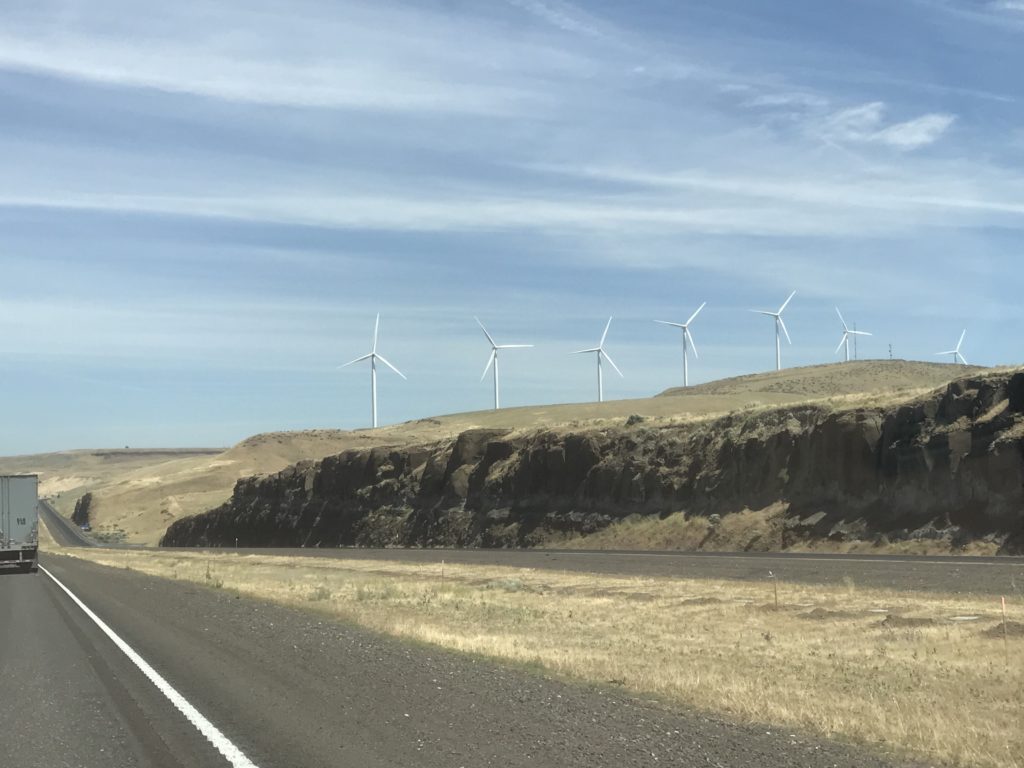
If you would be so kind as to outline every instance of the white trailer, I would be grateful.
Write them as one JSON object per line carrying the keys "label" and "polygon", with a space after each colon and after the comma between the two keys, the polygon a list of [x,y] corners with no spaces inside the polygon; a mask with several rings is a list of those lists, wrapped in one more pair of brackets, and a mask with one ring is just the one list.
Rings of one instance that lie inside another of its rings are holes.
{"label": "white trailer", "polygon": [[38,543],[38,477],[34,475],[17,475],[15,476],[0,476],[0,566],[16,567],[25,572],[35,572],[39,569],[37,563]]}

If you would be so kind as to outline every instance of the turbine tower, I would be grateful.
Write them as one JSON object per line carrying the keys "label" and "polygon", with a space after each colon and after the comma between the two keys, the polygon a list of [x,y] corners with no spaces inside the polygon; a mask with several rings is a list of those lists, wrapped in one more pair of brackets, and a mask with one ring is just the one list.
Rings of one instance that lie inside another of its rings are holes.
{"label": "turbine tower", "polygon": [[964,329],[957,345],[953,350],[937,353],[937,355],[951,355],[953,364],[961,363],[965,366],[969,364],[960,351],[966,335],[966,329]]}
{"label": "turbine tower", "polygon": [[844,332],[841,340],[835,351],[836,354],[845,344],[845,358],[846,362],[850,362],[850,340],[852,336],[871,336],[871,333],[854,330],[851,330],[846,323],[838,307],[836,307],[836,311],[843,326]]}
{"label": "turbine tower", "polygon": [[371,380],[371,394],[372,428],[377,428],[378,424],[377,393],[377,361],[379,360],[405,380],[407,377],[381,355],[377,351],[380,321],[380,314],[377,313],[373,336],[371,352],[338,367],[343,368],[368,359],[370,360]]}
{"label": "turbine tower", "polygon": [[777,371],[781,371],[781,336],[780,331],[785,334],[788,343],[792,343],[782,317],[783,312],[797,292],[793,291],[777,312],[773,312],[757,310],[750,310],[753,312],[774,318],[775,324]]}
{"label": "turbine tower", "polygon": [[618,374],[622,377],[623,375],[612,359],[604,349],[604,344],[613,318],[609,317],[598,347],[574,351],[572,354],[596,353],[597,363],[598,402],[603,402],[603,378],[602,359],[606,359]]}
{"label": "turbine tower", "polygon": [[694,357],[699,358],[696,346],[689,328],[690,325],[706,305],[705,301],[690,317],[686,323],[678,323],[666,321],[654,321],[658,323],[679,328],[683,331],[683,363],[684,387],[688,387],[688,356],[689,348],[692,347]]}
{"label": "turbine tower", "polygon": [[494,410],[500,409],[499,377],[498,356],[498,350],[518,348],[532,348],[533,344],[511,344],[497,345],[478,317],[474,318],[483,331],[483,332],[491,346],[491,352],[486,366],[481,377],[481,382],[486,376],[489,369],[493,366],[494,404]]}

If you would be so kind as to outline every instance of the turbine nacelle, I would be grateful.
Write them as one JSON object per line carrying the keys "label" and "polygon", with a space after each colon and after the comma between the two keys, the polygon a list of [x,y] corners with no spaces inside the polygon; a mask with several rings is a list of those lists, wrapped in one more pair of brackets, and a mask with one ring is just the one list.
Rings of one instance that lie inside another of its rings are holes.
{"label": "turbine nacelle", "polygon": [[859,331],[850,329],[837,306],[836,311],[842,324],[844,332],[840,342],[835,351],[837,354],[845,345],[846,349],[846,360],[848,363],[850,359],[849,350],[849,342],[851,337],[856,336],[871,336],[872,334],[868,332]]}
{"label": "turbine nacelle", "polygon": [[602,361],[606,360],[619,375],[624,377],[621,371],[604,348],[604,344],[613,318],[610,316],[600,341],[597,347],[573,351],[571,354],[588,354],[592,353],[596,354],[598,383],[598,402],[603,402],[603,380]]}
{"label": "turbine nacelle", "polygon": [[380,323],[380,313],[376,317],[372,341],[371,351],[368,353],[337,367],[339,369],[367,360],[371,362],[371,404],[372,428],[378,427],[377,405],[376,364],[378,360],[393,371],[403,379],[407,381],[407,377],[385,358],[377,352]]}
{"label": "turbine nacelle", "polygon": [[678,328],[683,331],[683,350],[684,386],[688,386],[688,353],[691,347],[695,358],[699,358],[698,350],[689,327],[700,313],[706,305],[706,302],[701,304],[685,323],[680,323],[657,320],[653,322],[665,325]]}
{"label": "turbine nacelle", "polygon": [[535,345],[529,344],[505,344],[501,345],[497,344],[479,319],[480,318],[474,318],[480,327],[491,346],[491,352],[480,380],[483,381],[486,377],[488,372],[493,366],[494,370],[494,408],[498,409],[500,405],[499,384],[498,363],[497,359],[499,350],[508,349],[527,348],[531,348]]}
{"label": "turbine nacelle", "polygon": [[788,343],[792,344],[790,336],[782,317],[783,313],[797,292],[793,291],[776,313],[774,312],[759,310],[751,310],[752,312],[774,318],[775,323],[776,337],[776,344],[777,370],[781,370],[781,344],[780,329],[785,336]]}
{"label": "turbine nacelle", "polygon": [[965,365],[970,365],[961,353],[961,349],[966,335],[966,329],[964,329],[956,347],[952,350],[936,353],[938,356],[951,355],[953,358],[953,363],[955,364],[959,363]]}

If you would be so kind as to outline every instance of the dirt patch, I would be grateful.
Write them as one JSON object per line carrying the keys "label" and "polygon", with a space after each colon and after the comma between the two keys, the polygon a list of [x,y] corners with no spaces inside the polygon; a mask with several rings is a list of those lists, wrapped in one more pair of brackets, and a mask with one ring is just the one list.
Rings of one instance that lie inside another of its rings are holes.
{"label": "dirt patch", "polygon": [[820,607],[816,607],[809,611],[797,615],[800,618],[810,620],[846,620],[860,618],[862,615],[847,611],[836,611],[827,609]]}
{"label": "dirt patch", "polygon": [[1004,623],[1005,625],[1005,636],[1012,638],[1024,638],[1024,622],[1010,621],[1002,622],[981,632],[982,636],[999,639],[1004,637]]}
{"label": "dirt patch", "polygon": [[718,598],[712,597],[698,597],[694,598],[689,598],[681,601],[677,604],[688,606],[702,606],[719,604],[723,601]]}
{"label": "dirt patch", "polygon": [[938,623],[934,618],[924,617],[909,617],[892,614],[888,614],[884,620],[878,624],[882,627],[891,629],[920,628],[934,626]]}

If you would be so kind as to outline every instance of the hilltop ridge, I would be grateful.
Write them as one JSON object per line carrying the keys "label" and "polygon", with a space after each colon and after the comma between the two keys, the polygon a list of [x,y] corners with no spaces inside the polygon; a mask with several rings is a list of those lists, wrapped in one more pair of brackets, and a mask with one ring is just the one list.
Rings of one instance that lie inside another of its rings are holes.
{"label": "hilltop ridge", "polygon": [[650,398],[572,404],[533,406],[461,413],[420,419],[372,430],[320,429],[256,434],[225,450],[203,449],[182,452],[153,450],[75,451],[0,459],[0,471],[33,471],[40,474],[43,494],[60,496],[56,501],[61,512],[70,516],[76,499],[88,491],[94,495],[91,510],[94,529],[113,533],[129,542],[154,544],[173,521],[211,509],[228,500],[237,481],[250,477],[275,473],[301,461],[318,460],[347,450],[416,445],[451,439],[472,429],[568,431],[623,420],[633,415],[652,420],[688,420],[750,408],[834,400],[845,405],[857,402],[882,402],[921,394],[981,368],[899,361],[861,361],[782,370],[737,377],[669,390]]}
{"label": "hilltop ridge", "polygon": [[674,519],[673,536],[664,537],[663,546],[692,549],[781,550],[822,544],[879,547],[929,546],[931,551],[1018,552],[1024,549],[1024,370],[969,373],[924,394],[842,397],[757,406],[690,418],[632,418],[535,429],[474,428],[434,442],[351,449],[316,462],[301,462],[275,475],[239,482],[230,500],[213,511],[172,523],[161,543],[167,546],[261,546],[403,546],[514,547],[596,541],[615,544],[616,536],[599,536],[630,520]]}

